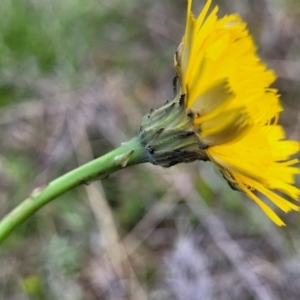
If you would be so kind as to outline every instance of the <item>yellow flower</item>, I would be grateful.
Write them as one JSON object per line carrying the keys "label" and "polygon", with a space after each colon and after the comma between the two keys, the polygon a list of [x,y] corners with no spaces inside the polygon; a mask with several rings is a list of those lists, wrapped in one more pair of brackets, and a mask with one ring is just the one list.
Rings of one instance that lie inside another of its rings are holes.
{"label": "yellow flower", "polygon": [[276,224],[281,226],[285,224],[269,206],[262,199],[264,195],[284,212],[299,210],[298,206],[289,201],[286,196],[298,201],[300,189],[294,186],[294,176],[300,173],[300,169],[294,165],[299,161],[290,157],[300,151],[299,142],[285,140],[285,133],[283,128],[277,124],[279,114],[282,109],[277,90],[269,87],[276,78],[274,72],[266,68],[256,53],[256,47],[246,28],[246,23],[236,14],[226,16],[220,19],[217,16],[218,6],[208,13],[212,1],[208,0],[199,16],[196,19],[191,11],[192,0],[188,0],[187,20],[185,34],[174,58],[175,67],[180,83],[180,94],[185,95],[186,110],[194,116],[193,125],[201,140],[207,147],[206,152],[209,159],[218,166],[224,176],[233,187],[244,192],[260,206],[263,210]]}

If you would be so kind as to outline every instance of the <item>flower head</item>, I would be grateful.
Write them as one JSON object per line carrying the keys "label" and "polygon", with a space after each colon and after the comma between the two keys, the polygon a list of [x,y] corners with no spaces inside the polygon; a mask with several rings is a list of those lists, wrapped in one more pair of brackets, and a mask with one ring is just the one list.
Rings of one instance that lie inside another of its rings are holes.
{"label": "flower head", "polygon": [[189,162],[197,159],[208,160],[217,165],[230,186],[245,193],[258,204],[267,215],[278,225],[282,226],[284,223],[272,209],[261,199],[265,196],[283,211],[299,210],[299,207],[286,198],[298,201],[300,189],[294,186],[294,176],[300,173],[300,168],[295,166],[299,160],[289,158],[300,151],[299,142],[286,140],[284,129],[277,124],[279,115],[282,110],[277,90],[269,86],[277,79],[273,71],[267,69],[256,53],[256,47],[246,28],[246,23],[236,14],[225,16],[219,19],[217,15],[218,7],[214,7],[208,14],[212,0],[208,0],[199,16],[196,19],[191,11],[192,0],[188,0],[187,22],[184,36],[174,57],[174,63],[180,87],[173,101],[145,116],[140,131],[141,139],[149,153],[149,161],[166,167],[182,162]]}
{"label": "flower head", "polygon": [[188,0],[187,22],[183,39],[174,58],[175,66],[180,82],[181,93],[186,95],[186,107],[192,111],[195,116],[193,123],[195,127],[200,127],[199,134],[201,141],[208,146],[206,153],[210,160],[215,163],[232,186],[244,192],[259,205],[268,216],[278,225],[284,225],[283,221],[274,212],[255,192],[256,191],[265,196],[283,211],[300,210],[297,206],[276,192],[282,193],[295,200],[299,198],[300,190],[294,186],[294,175],[300,173],[300,169],[294,166],[299,160],[289,158],[299,151],[299,142],[285,140],[285,133],[282,127],[277,124],[279,114],[282,109],[276,89],[270,88],[276,77],[272,70],[268,70],[256,54],[256,47],[246,28],[246,23],[236,14],[217,19],[217,6],[208,14],[212,0],[208,0],[199,16],[196,19],[191,11],[192,0]]}

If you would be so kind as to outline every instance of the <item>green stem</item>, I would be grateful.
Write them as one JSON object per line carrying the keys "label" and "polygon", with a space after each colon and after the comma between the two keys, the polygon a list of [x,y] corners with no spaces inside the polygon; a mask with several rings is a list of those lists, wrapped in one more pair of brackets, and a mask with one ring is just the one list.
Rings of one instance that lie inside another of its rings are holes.
{"label": "green stem", "polygon": [[60,195],[77,186],[82,184],[91,182],[97,179],[103,178],[114,172],[119,170],[127,166],[143,163],[148,161],[147,154],[137,138],[133,138],[133,139],[123,144],[118,148],[103,156],[73,170],[49,183],[48,185],[35,189],[29,197],[21,203],[3,219],[0,222],[0,244],[7,238],[16,227],[26,220],[39,209]]}

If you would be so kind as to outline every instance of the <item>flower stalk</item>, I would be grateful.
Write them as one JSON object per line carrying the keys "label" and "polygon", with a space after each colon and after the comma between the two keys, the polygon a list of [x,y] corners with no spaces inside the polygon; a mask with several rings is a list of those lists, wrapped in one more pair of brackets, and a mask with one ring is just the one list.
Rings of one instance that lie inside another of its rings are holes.
{"label": "flower stalk", "polygon": [[186,109],[185,100],[185,95],[177,94],[172,101],[168,102],[158,109],[152,110],[142,118],[141,125],[135,138],[123,144],[118,148],[103,156],[73,170],[49,183],[49,184],[35,189],[27,199],[22,202],[0,222],[0,244],[7,238],[14,229],[45,205],[67,191],[82,184],[86,184],[99,179],[105,178],[110,174],[126,167],[147,162],[164,167],[169,167],[183,162],[187,163],[197,160],[210,160],[205,152],[206,146],[199,137],[199,128],[193,125],[195,115]]}
{"label": "flower stalk", "polygon": [[22,202],[4,218],[0,222],[0,244],[11,234],[13,230],[26,220],[38,210],[57,197],[73,188],[83,184],[87,184],[95,180],[107,177],[110,174],[124,168],[125,167],[142,163],[148,161],[147,153],[140,143],[138,138],[133,138],[133,139],[123,144],[118,148],[82,166],[81,166],[54,180],[47,185],[39,188],[36,188],[27,199]]}

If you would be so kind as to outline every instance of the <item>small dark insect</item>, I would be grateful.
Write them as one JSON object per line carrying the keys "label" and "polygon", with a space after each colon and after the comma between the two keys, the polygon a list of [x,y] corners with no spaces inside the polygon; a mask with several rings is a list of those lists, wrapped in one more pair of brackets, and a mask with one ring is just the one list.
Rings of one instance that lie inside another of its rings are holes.
{"label": "small dark insect", "polygon": [[153,154],[154,152],[154,150],[152,146],[150,144],[149,146],[148,144],[147,149],[150,154]]}
{"label": "small dark insect", "polygon": [[179,105],[180,107],[184,105],[185,101],[185,94],[182,94],[179,99]]}

